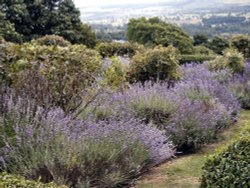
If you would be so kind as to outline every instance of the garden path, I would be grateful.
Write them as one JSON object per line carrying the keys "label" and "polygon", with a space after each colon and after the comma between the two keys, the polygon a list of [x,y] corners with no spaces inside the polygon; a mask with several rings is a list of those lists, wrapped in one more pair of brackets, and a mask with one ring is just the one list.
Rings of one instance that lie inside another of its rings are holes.
{"label": "garden path", "polygon": [[198,188],[200,185],[199,179],[200,179],[202,172],[202,167],[204,164],[207,156],[211,154],[215,153],[216,149],[222,147],[235,137],[240,132],[240,128],[248,122],[250,123],[250,111],[242,111],[239,118],[239,121],[226,130],[219,134],[219,138],[215,143],[204,146],[199,152],[192,154],[188,154],[174,159],[151,169],[146,173],[140,177],[132,187],[133,188]]}

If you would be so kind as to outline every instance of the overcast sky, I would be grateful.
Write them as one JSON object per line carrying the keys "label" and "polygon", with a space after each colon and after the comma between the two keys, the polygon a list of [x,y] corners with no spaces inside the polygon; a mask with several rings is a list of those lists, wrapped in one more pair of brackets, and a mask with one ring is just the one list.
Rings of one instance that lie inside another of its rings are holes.
{"label": "overcast sky", "polygon": [[77,7],[81,7],[98,6],[113,5],[122,4],[131,4],[150,3],[165,2],[170,1],[174,1],[172,0],[74,0],[75,3]]}

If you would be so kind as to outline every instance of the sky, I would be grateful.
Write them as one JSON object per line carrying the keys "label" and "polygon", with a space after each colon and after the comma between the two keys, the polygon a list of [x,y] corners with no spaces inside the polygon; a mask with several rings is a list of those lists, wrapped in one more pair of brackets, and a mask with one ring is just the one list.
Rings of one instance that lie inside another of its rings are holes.
{"label": "sky", "polygon": [[82,7],[99,6],[112,5],[127,4],[131,4],[152,3],[163,2],[172,1],[170,0],[74,0],[75,3],[77,7]]}

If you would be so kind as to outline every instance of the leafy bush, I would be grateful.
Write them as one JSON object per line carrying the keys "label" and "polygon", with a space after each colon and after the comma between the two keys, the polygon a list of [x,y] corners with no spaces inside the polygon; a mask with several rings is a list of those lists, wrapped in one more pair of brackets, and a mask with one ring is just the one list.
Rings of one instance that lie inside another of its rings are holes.
{"label": "leafy bush", "polygon": [[110,42],[112,43],[101,43],[97,45],[96,49],[102,57],[122,56],[127,56],[131,57],[135,54],[137,50],[141,50],[139,49],[143,47],[136,44],[133,44],[128,42],[122,43],[114,42]]}
{"label": "leafy bush", "polygon": [[246,35],[238,35],[240,36],[236,36],[231,39],[231,45],[232,47],[237,49],[239,52],[243,54],[245,58],[250,58],[250,37]]}
{"label": "leafy bush", "polygon": [[178,66],[179,60],[179,53],[177,49],[171,46],[167,47],[167,48],[159,46],[153,49],[149,49],[144,52],[139,52],[134,56],[128,72],[128,79],[132,82],[144,82],[148,80],[158,81],[161,80],[175,80],[179,78]]}
{"label": "leafy bush", "polygon": [[52,181],[60,185],[64,184],[70,187],[112,187],[127,181],[132,177],[139,173],[150,164],[157,164],[173,156],[174,152],[173,146],[165,137],[163,132],[151,126],[146,126],[140,121],[132,117],[125,116],[121,119],[111,118],[107,121],[103,121],[95,122],[90,119],[83,121],[75,119],[70,116],[65,116],[62,110],[57,109],[47,112],[40,108],[36,111],[34,117],[30,117],[30,113],[29,109],[22,109],[21,103],[14,103],[10,100],[6,100],[7,105],[4,115],[1,116],[0,126],[5,128],[6,124],[11,124],[15,135],[9,136],[4,133],[0,133],[5,136],[5,145],[1,150],[2,160],[0,168],[14,174],[18,174],[30,179],[37,179],[41,176],[41,181],[45,183]]}
{"label": "leafy bush", "polygon": [[147,19],[144,17],[136,19],[131,19],[128,24],[127,31],[126,35],[127,35],[128,40],[133,42],[137,42],[146,46],[150,47],[154,47],[158,45],[161,45],[165,47],[171,46],[171,45],[178,49],[181,53],[186,54],[191,54],[193,51],[193,42],[189,35],[179,27],[173,24],[167,23],[161,20],[157,17],[155,17]]}
{"label": "leafy bush", "polygon": [[222,55],[224,50],[230,47],[229,41],[222,37],[217,36],[213,38],[212,41],[211,40],[207,46],[217,54],[218,54]]}
{"label": "leafy bush", "polygon": [[181,55],[180,64],[195,62],[202,63],[206,61],[210,61],[214,59],[215,59],[216,56],[214,52],[208,48],[204,46],[200,45],[201,46],[195,46],[194,49],[194,53],[190,55],[191,54],[187,54]]}
{"label": "leafy bush", "polygon": [[124,88],[127,84],[126,78],[127,70],[127,66],[122,63],[117,57],[114,57],[110,59],[111,61],[109,65],[108,66],[105,71],[103,80],[104,84],[109,86],[113,89],[120,88]]}
{"label": "leafy bush", "polygon": [[193,55],[181,55],[180,62],[180,64],[191,63],[193,62],[198,63],[202,63],[206,61],[210,61],[215,59],[217,57],[213,55],[196,54]]}
{"label": "leafy bush", "polygon": [[10,188],[14,187],[23,188],[35,188],[33,187],[40,188],[68,188],[65,186],[59,186],[53,183],[45,184],[41,184],[43,183],[27,180],[20,176],[12,175],[7,174],[6,172],[2,172],[0,175],[0,187],[5,188]]}
{"label": "leafy bush", "polygon": [[43,46],[26,43],[28,44],[14,46],[15,51],[15,60],[8,60],[7,68],[5,69],[10,77],[12,83],[10,87],[15,89],[16,93],[31,99],[35,99],[39,106],[50,108],[50,106],[57,106],[62,108],[67,112],[75,108],[82,101],[82,93],[84,89],[95,82],[95,77],[99,74],[101,66],[101,59],[96,51],[87,49],[85,46],[79,45],[71,45],[66,48],[58,46]]}
{"label": "leafy bush", "polygon": [[250,169],[249,167],[250,161],[249,157],[250,153],[250,132],[249,125],[247,125],[243,136],[237,139],[225,149],[221,151],[207,160],[203,168],[203,173],[201,181],[201,187],[213,187],[217,188],[222,187],[246,187],[246,188],[250,186]]}
{"label": "leafy bush", "polygon": [[245,61],[243,55],[236,50],[234,49],[228,49],[224,51],[223,56],[219,56],[213,61],[211,61],[210,66],[211,69],[214,70],[219,70],[227,68],[231,69],[234,72],[242,72],[244,68],[245,65],[244,62]]}
{"label": "leafy bush", "polygon": [[13,45],[12,43],[9,43],[2,39],[0,42],[0,84],[3,84],[3,82],[7,82],[9,85],[11,81],[10,78],[10,66],[12,62],[16,55],[14,50]]}
{"label": "leafy bush", "polygon": [[64,39],[63,37],[55,35],[47,35],[43,37],[42,37],[32,41],[32,42],[37,44],[39,45],[54,46],[52,45],[57,46],[66,47],[70,45],[70,42]]}

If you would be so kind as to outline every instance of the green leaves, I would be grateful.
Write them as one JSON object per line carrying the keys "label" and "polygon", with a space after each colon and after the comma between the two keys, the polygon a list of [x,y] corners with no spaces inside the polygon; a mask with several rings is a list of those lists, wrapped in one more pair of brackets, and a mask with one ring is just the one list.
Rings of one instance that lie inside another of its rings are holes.
{"label": "green leaves", "polygon": [[133,57],[133,61],[131,65],[130,64],[130,69],[128,73],[128,76],[131,82],[144,82],[148,80],[152,80],[156,81],[163,80],[174,80],[179,78],[178,65],[179,59],[179,51],[175,48],[172,46],[170,46],[166,48],[162,47],[157,47],[153,49],[149,49],[144,52],[137,52],[137,54]]}
{"label": "green leaves", "polygon": [[45,184],[41,184],[43,183],[27,180],[20,176],[10,175],[5,172],[2,172],[0,175],[0,187],[5,188],[15,187],[22,188],[35,188],[33,187],[40,188],[68,188],[65,186],[59,186],[53,183]]}
{"label": "green leaves", "polygon": [[148,19],[148,21],[146,18],[142,17],[143,18],[135,19],[131,19],[128,24],[127,35],[129,41],[133,42],[137,42],[144,45],[152,47],[159,45],[162,45],[166,47],[170,45],[171,45],[179,49],[181,53],[188,54],[192,53],[193,51],[193,47],[192,40],[182,29],[177,26],[167,23],[164,22],[158,18],[157,17]]}
{"label": "green leaves", "polygon": [[221,151],[216,155],[213,156],[208,159],[203,169],[202,183],[201,186],[202,188],[213,187],[239,187],[246,188],[250,186],[250,157],[249,159],[250,153],[250,130],[249,125],[245,125],[246,129],[244,131],[242,130],[243,135],[234,141],[228,148]]}
{"label": "green leaves", "polygon": [[96,39],[95,35],[91,30],[89,26],[81,23],[80,16],[80,12],[75,6],[72,0],[49,0],[43,1],[39,0],[33,1],[29,0],[25,1],[20,0],[12,1],[6,0],[2,0],[2,4],[0,8],[0,36],[3,36],[6,40],[14,42],[18,42],[29,41],[36,38],[46,35],[56,34],[62,36],[69,41],[74,44],[84,44],[89,47],[93,47],[96,43]]}

